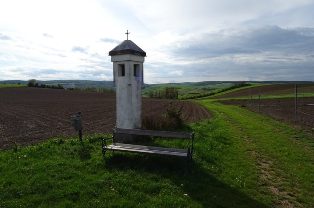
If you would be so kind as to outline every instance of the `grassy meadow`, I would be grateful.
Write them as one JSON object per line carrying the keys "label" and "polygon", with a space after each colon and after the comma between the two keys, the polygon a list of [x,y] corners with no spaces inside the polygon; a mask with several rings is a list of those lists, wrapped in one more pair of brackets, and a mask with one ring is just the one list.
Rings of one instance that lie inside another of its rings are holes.
{"label": "grassy meadow", "polygon": [[181,99],[190,99],[198,97],[202,97],[219,92],[220,90],[228,88],[234,86],[234,83],[228,82],[198,82],[194,83],[177,83],[163,84],[159,84],[147,85],[143,90],[143,96],[148,97],[151,92],[162,91],[166,88],[176,88],[178,91],[178,98]]}

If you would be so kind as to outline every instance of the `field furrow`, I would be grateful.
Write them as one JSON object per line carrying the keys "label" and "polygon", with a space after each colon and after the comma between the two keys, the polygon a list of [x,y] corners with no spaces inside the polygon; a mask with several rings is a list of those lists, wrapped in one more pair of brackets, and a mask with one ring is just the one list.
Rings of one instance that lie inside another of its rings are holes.
{"label": "field furrow", "polygon": [[[13,143],[24,144],[29,144],[53,137],[60,136],[72,136],[77,134],[71,125],[71,116],[78,112],[82,112],[83,134],[104,133],[110,133],[115,124],[115,95],[112,93],[98,93],[60,90],[33,88],[4,88],[0,90],[0,148],[8,148]],[[176,107],[183,106],[182,118],[187,122],[193,122],[210,116],[208,112],[202,107],[191,102],[184,102],[167,100],[149,99],[143,99],[143,116],[148,116],[152,117],[164,114],[167,108],[172,101]]]}

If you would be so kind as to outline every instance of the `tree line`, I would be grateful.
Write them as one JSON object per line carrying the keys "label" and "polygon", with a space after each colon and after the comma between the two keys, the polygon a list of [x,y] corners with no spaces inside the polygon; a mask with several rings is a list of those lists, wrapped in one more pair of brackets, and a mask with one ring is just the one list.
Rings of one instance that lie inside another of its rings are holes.
{"label": "tree line", "polygon": [[177,88],[173,87],[167,87],[160,90],[149,91],[148,95],[150,98],[154,98],[171,99],[178,99],[178,95],[179,93]]}
{"label": "tree line", "polygon": [[33,79],[32,79],[28,81],[27,86],[29,87],[44,88],[59,89],[64,89],[64,88],[61,84],[53,85],[47,85],[42,83],[38,83],[37,80]]}

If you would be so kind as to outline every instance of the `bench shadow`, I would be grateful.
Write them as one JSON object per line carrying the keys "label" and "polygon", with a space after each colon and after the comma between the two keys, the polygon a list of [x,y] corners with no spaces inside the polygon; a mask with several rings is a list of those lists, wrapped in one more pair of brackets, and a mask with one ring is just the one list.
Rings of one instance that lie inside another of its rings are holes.
{"label": "bench shadow", "polygon": [[231,187],[227,184],[220,181],[197,164],[192,161],[187,161],[186,159],[174,157],[168,157],[151,155],[129,154],[124,154],[117,153],[105,158],[105,168],[111,170],[134,170],[140,172],[147,172],[156,174],[169,179],[175,183],[179,187],[190,197],[194,200],[199,202],[204,207],[267,207],[266,205],[250,197],[236,189]]}

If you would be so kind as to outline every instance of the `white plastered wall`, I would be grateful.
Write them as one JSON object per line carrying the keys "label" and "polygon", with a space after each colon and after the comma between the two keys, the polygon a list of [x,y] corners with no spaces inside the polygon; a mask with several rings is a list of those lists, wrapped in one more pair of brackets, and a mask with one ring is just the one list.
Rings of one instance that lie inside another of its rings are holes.
{"label": "white plastered wall", "polygon": [[[144,57],[132,55],[117,55],[110,58],[113,63],[114,78],[116,89],[116,106],[117,114],[116,127],[119,128],[132,129],[141,128],[141,119],[142,101],[141,90],[142,86],[143,68]],[[118,72],[119,64],[124,64],[125,68],[125,76],[118,76]],[[139,77],[134,76],[134,67],[135,63],[139,65]]]}

